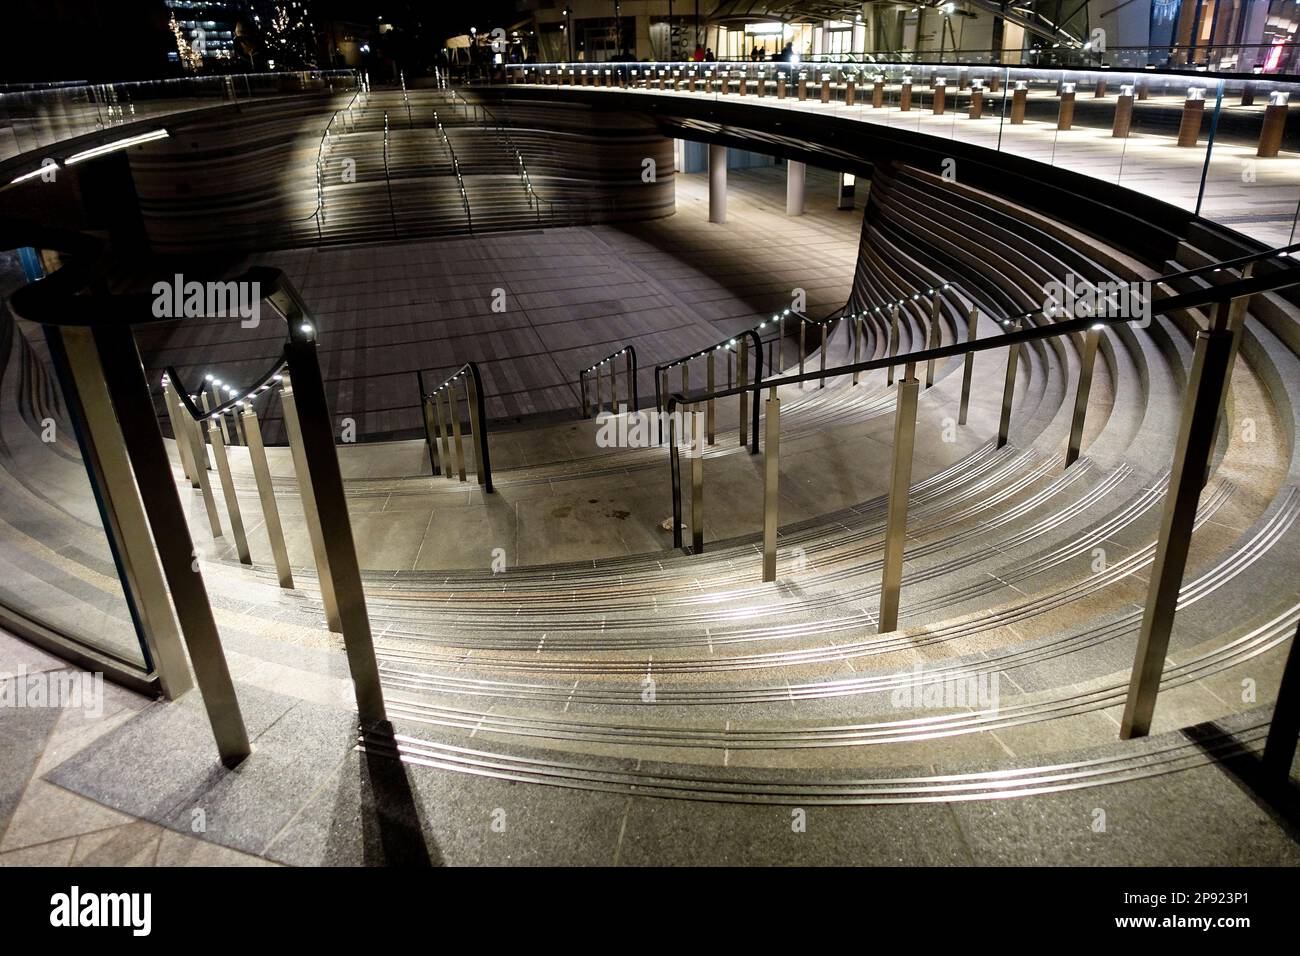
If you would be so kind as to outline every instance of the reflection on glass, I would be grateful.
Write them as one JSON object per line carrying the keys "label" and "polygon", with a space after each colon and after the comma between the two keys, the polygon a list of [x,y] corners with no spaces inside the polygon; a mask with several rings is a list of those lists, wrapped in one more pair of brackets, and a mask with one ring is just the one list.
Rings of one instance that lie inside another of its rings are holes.
{"label": "reflection on glass", "polygon": [[[14,318],[6,306],[0,310],[0,605],[55,632],[140,668],[145,667],[145,659],[109,546],[60,386],[54,375],[41,328]],[[0,252],[0,295],[5,299],[26,281],[17,251]]]}

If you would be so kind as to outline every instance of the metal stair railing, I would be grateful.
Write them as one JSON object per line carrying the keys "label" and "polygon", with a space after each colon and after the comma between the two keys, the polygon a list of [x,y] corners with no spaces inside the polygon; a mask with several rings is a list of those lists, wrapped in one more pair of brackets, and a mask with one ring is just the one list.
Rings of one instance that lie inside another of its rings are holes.
{"label": "metal stair railing", "polygon": [[478,364],[472,361],[464,364],[442,383],[431,390],[425,387],[423,370],[416,371],[427,452],[432,476],[441,474],[453,479],[453,464],[461,482],[467,481],[466,462],[456,390],[457,383],[462,382],[470,418],[470,428],[477,451],[477,464],[473,466],[478,482],[487,494],[493,492],[484,391]]}
{"label": "metal stair railing", "polygon": [[[121,582],[144,620],[180,623],[152,630],[155,668],[167,670],[181,690],[191,685],[191,664],[221,760],[235,766],[251,752],[249,739],[186,518],[135,339],[133,327],[163,321],[153,313],[156,296],[150,293],[107,294],[101,280],[104,246],[91,237],[17,221],[0,221],[0,241],[6,248],[35,247],[59,251],[63,264],[57,271],[14,292],[8,304],[15,315],[43,326],[67,397],[81,408],[96,400],[95,417],[81,422],[78,436],[98,466],[87,469],[112,547],[122,556]],[[258,290],[260,300],[285,322],[286,340],[276,364],[282,402],[323,599],[336,618],[330,626],[342,634],[362,726],[383,728],[387,717],[328,404],[317,352],[318,330],[304,302],[280,270],[253,267],[235,280]],[[193,423],[254,399],[271,384],[264,379],[204,414],[171,370],[165,392],[176,386],[177,408]],[[219,443],[221,431],[209,424],[208,435]],[[119,515],[140,515],[123,528]],[[148,574],[148,587],[139,586],[140,574]]]}
{"label": "metal stair railing", "polygon": [[[638,378],[638,365],[635,347],[629,344],[584,369],[579,370],[580,414],[584,418],[599,414],[603,403],[603,379],[605,366],[609,365],[609,412],[617,413],[617,370],[616,361],[619,356],[624,356],[626,365],[626,409],[635,411],[639,408]],[[588,403],[587,380],[594,374],[595,382],[594,403]]]}
{"label": "metal stair railing", "polygon": [[[1300,269],[1286,257],[1300,249],[1299,243],[1150,279],[1151,288],[1240,268],[1237,278],[1146,301],[1149,317],[1212,305],[1208,327],[1198,330],[1182,408],[1179,432],[1120,735],[1124,739],[1149,733],[1201,493],[1208,476],[1228,379],[1251,296],[1300,284]],[[1031,342],[1080,334],[1084,336],[1083,367],[1077,382],[1070,442],[1076,448],[1085,420],[1097,343],[1105,329],[1134,321],[1131,315],[1090,315],[1054,321],[1052,311],[1036,309],[1001,318],[1004,334],[847,364],[828,370],[828,374],[843,375],[903,365],[905,373],[897,385],[893,454],[887,512],[878,628],[881,633],[897,630],[919,388],[917,365],[1006,347],[1008,356],[997,445],[1006,445],[1013,404],[1019,348]],[[708,401],[759,389],[738,386],[689,394],[675,393],[667,401],[675,547],[682,548],[683,509],[681,451],[685,449],[690,460],[693,551],[703,551],[703,430],[698,410],[692,414],[689,437],[679,419],[678,406],[697,406]],[[806,372],[769,379],[766,415],[763,522],[763,581],[775,581],[779,468],[780,387],[814,380],[821,372]],[[1256,275],[1255,265],[1281,259],[1277,268]],[[1024,324],[1040,314],[1048,321],[1043,325]]]}
{"label": "metal stair railing", "polygon": [[[449,91],[453,104],[459,99],[469,119],[471,106],[475,109],[480,124],[486,132],[492,130],[503,144],[502,148],[514,157],[514,163],[529,205],[534,211],[536,219],[540,222],[542,203],[547,204],[549,221],[554,222],[554,201],[541,196],[534,187],[522,153],[511,138],[507,127],[487,107],[480,104],[470,104],[453,89]],[[487,123],[490,117],[492,126]]]}
{"label": "metal stair railing", "polygon": [[433,110],[433,117],[436,129],[441,136],[451,158],[453,171],[456,178],[469,232],[473,234],[473,225],[471,207],[456,153],[447,133],[440,120],[437,111]]}
{"label": "metal stair railing", "polygon": [[[719,351],[727,355],[727,382],[731,386],[734,355],[736,379],[740,404],[738,425],[739,443],[742,447],[748,445],[752,455],[759,452],[759,411],[757,397],[753,402],[752,411],[748,406],[750,402],[748,383],[750,343],[754,354],[755,372],[753,389],[756,397],[763,382],[763,344],[758,329],[748,329],[709,347],[656,366],[654,372],[657,412],[661,413],[659,424],[659,438],[662,443],[662,413],[667,413],[668,374],[671,369],[680,367],[683,391],[689,390],[689,363],[702,358],[706,358],[706,388],[713,391],[715,376],[715,357]],[[707,399],[706,404],[706,441],[708,445],[716,444],[714,399]],[[765,319],[760,325],[760,329],[768,325]]]}

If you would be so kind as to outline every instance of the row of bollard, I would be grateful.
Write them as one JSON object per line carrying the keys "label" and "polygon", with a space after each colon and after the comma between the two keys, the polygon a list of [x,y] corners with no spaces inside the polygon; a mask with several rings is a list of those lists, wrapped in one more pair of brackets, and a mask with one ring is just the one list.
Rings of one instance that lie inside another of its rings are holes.
{"label": "row of bollard", "polygon": [[[529,68],[507,75],[510,82],[687,92],[726,95],[733,91],[743,98],[750,89],[760,98],[773,92],[778,100],[787,98],[787,81],[793,81],[796,100],[809,100],[810,80],[808,71],[777,70],[771,78],[761,69],[751,76],[747,71],[727,68],[689,70],[658,68],[641,69]],[[1280,151],[1288,113],[1289,93],[1272,89],[1263,115],[1256,155],[1265,158],[1276,157]],[[1120,85],[1112,123],[1112,138],[1128,138],[1132,129],[1134,102],[1150,99],[1150,82],[1142,79]],[[859,106],[860,90],[868,88],[857,72],[847,72],[836,82],[830,73],[820,73],[814,82],[819,84],[819,102]],[[1180,116],[1177,146],[1187,148],[1197,146],[1205,110],[1206,87],[1190,86]],[[970,90],[968,116],[972,120],[984,118],[985,94],[1001,92],[1003,79],[996,72],[987,79],[970,79],[966,71],[959,73],[958,91]],[[1058,109],[1055,128],[1060,131],[1073,130],[1077,82],[1061,80],[1057,85]],[[1008,122],[1012,125],[1024,125],[1028,103],[1029,80],[1011,80]],[[948,112],[948,79],[937,73],[930,78],[931,110],[935,116]],[[914,107],[914,79],[905,73],[898,84],[897,110],[908,113]],[[886,77],[878,73],[870,78],[870,107],[881,110],[886,104]],[[1242,89],[1240,106],[1253,106],[1256,90],[1248,84]],[[1106,97],[1109,82],[1104,77],[1095,81],[1093,99]]]}

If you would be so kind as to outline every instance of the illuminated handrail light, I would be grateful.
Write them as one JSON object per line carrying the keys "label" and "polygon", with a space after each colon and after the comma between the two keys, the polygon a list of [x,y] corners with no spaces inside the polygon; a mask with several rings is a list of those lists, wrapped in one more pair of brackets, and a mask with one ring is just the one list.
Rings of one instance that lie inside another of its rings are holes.
{"label": "illuminated handrail light", "polygon": [[159,129],[145,133],[100,145],[84,151],[74,154],[66,159],[66,164],[71,165],[147,142],[170,137],[167,129]]}

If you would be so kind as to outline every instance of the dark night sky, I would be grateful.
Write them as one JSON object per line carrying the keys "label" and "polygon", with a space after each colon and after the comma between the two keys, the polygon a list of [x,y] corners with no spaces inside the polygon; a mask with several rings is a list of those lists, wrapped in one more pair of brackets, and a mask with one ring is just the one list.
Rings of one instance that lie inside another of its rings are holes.
{"label": "dark night sky", "polygon": [[[174,49],[167,26],[168,14],[163,0],[0,0],[0,82],[84,79],[95,81],[141,79],[174,74],[165,61],[167,52]],[[472,24],[481,30],[512,23],[526,16],[518,8],[530,4],[505,0],[312,0],[313,18],[318,25],[329,18],[364,24],[377,23],[380,16],[409,33],[412,50],[435,51],[445,37],[466,31]]]}

